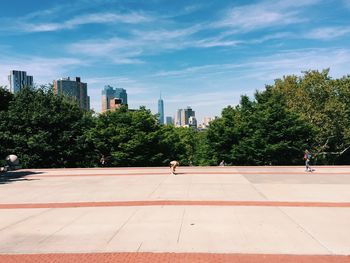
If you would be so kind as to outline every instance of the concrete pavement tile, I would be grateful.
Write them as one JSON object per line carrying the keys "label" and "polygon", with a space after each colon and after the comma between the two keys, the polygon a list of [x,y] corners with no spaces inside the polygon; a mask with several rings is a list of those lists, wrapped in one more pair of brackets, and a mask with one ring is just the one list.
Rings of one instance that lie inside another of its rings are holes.
{"label": "concrete pavement tile", "polygon": [[[13,210],[3,209],[5,210],[0,210],[0,237],[2,234],[1,230],[2,231],[6,230],[7,228],[12,227],[26,220],[43,212],[43,211],[47,211],[49,209],[30,209],[32,210],[24,209],[19,209]],[[0,246],[1,248],[1,243]]]}
{"label": "concrete pavement tile", "polygon": [[257,253],[300,254],[329,254],[329,251],[323,247],[283,213],[275,207],[191,207],[191,209],[187,209],[179,244],[177,248],[177,252],[188,252],[195,251],[200,252],[209,251],[213,253]]}
{"label": "concrete pavement tile", "polygon": [[244,177],[252,183],[257,184],[313,184],[317,183],[318,184],[350,184],[350,174],[334,174],[330,173],[326,174],[308,173],[306,172],[301,174],[288,174],[284,173],[278,174],[244,174]]}
{"label": "concrete pavement tile", "polygon": [[304,184],[306,185],[298,184],[254,184],[255,188],[261,193],[269,200],[276,201],[299,201],[330,202],[350,202],[350,185],[330,184]]}
{"label": "concrete pavement tile", "polygon": [[184,207],[169,207],[166,206],[162,207],[141,207],[137,212],[114,237],[108,244],[105,251],[172,251],[176,245],[181,223]]}
{"label": "concrete pavement tile", "polygon": [[283,211],[315,238],[320,243],[335,254],[350,255],[350,208],[306,208],[284,207],[279,209]]}
{"label": "concrete pavement tile", "polygon": [[[1,231],[0,242],[0,252],[5,253],[29,253],[40,252],[47,239],[66,226],[72,223],[76,219],[82,215],[87,208],[80,209],[71,209],[67,210],[53,209],[34,209],[32,210],[37,210],[37,214],[19,223],[5,229]],[[8,211],[9,214],[16,213],[17,209],[12,211]],[[31,208],[27,213],[31,213],[32,209]]]}
{"label": "concrete pavement tile", "polygon": [[[90,252],[92,251],[97,252],[105,250],[107,243],[113,238],[114,234],[128,219],[137,209],[137,207],[112,207],[108,208],[104,207],[99,207],[97,208],[86,208],[82,210],[83,212],[82,216],[53,235],[48,239],[45,242],[40,248],[42,252]],[[69,212],[69,209],[63,209],[63,213]]]}

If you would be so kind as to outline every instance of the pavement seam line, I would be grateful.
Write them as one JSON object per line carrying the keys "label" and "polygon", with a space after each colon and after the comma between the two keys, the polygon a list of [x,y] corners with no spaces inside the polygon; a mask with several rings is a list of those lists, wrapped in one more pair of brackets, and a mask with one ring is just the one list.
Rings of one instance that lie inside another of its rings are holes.
{"label": "pavement seam line", "polygon": [[144,242],[141,242],[136,252],[138,253],[140,250],[143,243]]}
{"label": "pavement seam line", "polygon": [[138,211],[139,209],[138,207],[127,219],[117,230],[107,242],[107,246],[121,230],[131,219]]}
{"label": "pavement seam line", "polygon": [[181,233],[183,225],[184,217],[186,210],[186,209],[185,207],[182,215],[182,216],[180,228],[178,233],[177,242],[178,244],[179,242]]}
{"label": "pavement seam line", "polygon": [[269,200],[268,197],[257,188],[254,183],[251,183],[251,185],[259,195],[267,201]]}
{"label": "pavement seam line", "polygon": [[334,252],[332,251],[320,241],[313,236],[308,230],[303,227],[288,214],[287,212],[282,209],[282,207],[275,207],[279,210],[292,222],[300,229],[308,235],[317,243],[326,250],[332,255],[334,255]]}
{"label": "pavement seam line", "polygon": [[43,243],[43,242],[48,240],[53,237],[53,236],[61,231],[65,228],[69,226],[76,221],[84,216],[90,212],[88,211],[86,211],[86,212],[79,215],[75,218],[66,224],[65,224],[57,230],[53,232],[53,233],[46,237],[45,237],[38,242],[39,244]]}
{"label": "pavement seam line", "polygon": [[31,215],[14,223],[4,227],[0,229],[0,232],[7,229],[8,228],[12,227],[25,221],[29,219],[33,218],[37,216],[39,216],[53,209],[54,208],[44,208],[45,210],[37,214]]}
{"label": "pavement seam line", "polygon": [[164,182],[164,181],[168,179],[170,177],[165,177],[156,187],[148,196],[150,198],[158,189]]}

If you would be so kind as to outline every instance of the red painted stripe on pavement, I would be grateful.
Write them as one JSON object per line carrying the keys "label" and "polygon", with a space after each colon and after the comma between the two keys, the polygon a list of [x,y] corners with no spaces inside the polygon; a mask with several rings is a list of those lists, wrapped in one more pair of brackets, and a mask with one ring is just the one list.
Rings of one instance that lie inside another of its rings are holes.
{"label": "red painted stripe on pavement", "polygon": [[66,208],[89,207],[109,207],[132,206],[252,206],[275,207],[344,207],[350,207],[350,202],[344,202],[341,203],[337,202],[291,202],[269,201],[198,201],[176,200],[155,200],[153,201],[117,201],[95,202],[78,202],[56,203],[33,203],[11,204],[0,204],[0,209],[15,209],[48,208]]}
{"label": "red painted stripe on pavement", "polygon": [[0,263],[27,263],[31,262],[40,263],[54,262],[67,263],[85,262],[83,263],[109,262],[112,263],[116,262],[131,263],[155,263],[170,262],[193,263],[218,263],[274,263],[316,263],[350,263],[350,256],[334,255],[289,255],[267,254],[222,254],[200,253],[147,253],[149,252],[135,253],[122,252],[118,253],[89,253],[45,254],[0,255]]}
{"label": "red painted stripe on pavement", "polygon": [[[313,175],[311,174],[320,175],[350,175],[349,173],[341,172],[322,172],[324,173],[316,172],[311,173],[303,172],[257,172],[228,172],[216,171],[218,172],[212,171],[214,172],[179,172],[175,175],[180,176],[184,176],[192,174],[200,174],[198,175],[205,174],[239,174],[244,175],[248,174],[259,175],[259,174],[264,175],[293,175],[298,174]],[[60,174],[53,175],[47,174],[41,175],[37,174],[27,175],[29,177],[39,178],[56,177],[79,177],[102,176],[134,176],[157,175],[170,175],[170,173],[168,172],[154,172],[150,173],[127,173],[121,174],[123,173],[107,174],[85,174],[87,173],[81,174],[64,174],[58,175]]]}
{"label": "red painted stripe on pavement", "polygon": [[[82,168],[84,167],[76,168],[42,168],[24,169],[22,170],[41,171],[48,171],[69,170],[127,170],[131,169],[133,170],[156,169],[164,169],[170,166],[165,166],[149,167],[151,166],[143,167],[135,167],[129,166],[131,167],[98,167]],[[302,169],[306,167],[303,165],[297,165],[295,166],[289,165],[284,166],[283,165],[279,166],[223,166],[225,167],[217,166],[179,166],[188,169],[221,169],[225,170],[232,169],[275,169],[288,168],[293,169],[298,168]],[[321,169],[326,168],[339,169],[346,168],[350,168],[350,165],[333,165],[335,166],[329,165],[320,165],[316,166],[312,166],[312,168]]]}

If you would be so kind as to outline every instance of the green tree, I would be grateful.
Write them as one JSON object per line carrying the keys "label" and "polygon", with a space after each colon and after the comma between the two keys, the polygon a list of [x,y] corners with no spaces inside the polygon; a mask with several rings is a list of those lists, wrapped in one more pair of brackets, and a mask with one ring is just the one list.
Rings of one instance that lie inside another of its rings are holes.
{"label": "green tree", "polygon": [[89,140],[94,146],[98,154],[106,156],[108,165],[113,166],[149,166],[162,165],[164,157],[162,147],[159,136],[159,126],[155,117],[150,111],[142,107],[138,110],[128,110],[125,106],[112,112],[101,114],[96,118],[94,127],[90,129],[87,133]]}
{"label": "green tree", "polygon": [[92,123],[91,114],[87,112],[82,111],[76,104],[68,102],[65,98],[54,95],[50,89],[46,90],[41,88],[36,89],[24,88],[14,95],[14,100],[9,104],[8,111],[1,117],[0,128],[0,145],[4,145],[7,154],[12,153],[18,155],[24,167],[70,167],[85,166],[89,165],[91,147],[85,139],[84,132]]}
{"label": "green tree", "polygon": [[[6,127],[7,113],[8,108],[10,103],[13,99],[13,94],[6,90],[4,87],[0,86],[0,127]],[[3,140],[4,134],[0,132],[0,166],[4,165],[4,161],[5,157],[7,154],[7,150],[6,145]]]}
{"label": "green tree", "polygon": [[224,162],[239,165],[266,165],[297,164],[302,162],[302,152],[304,148],[312,142],[312,127],[306,122],[300,119],[298,115],[287,109],[285,101],[282,96],[274,93],[269,86],[265,91],[255,93],[255,101],[251,101],[245,96],[243,96],[239,105],[235,108],[229,107],[223,110],[222,118],[214,121],[208,131],[209,144],[213,151],[212,159],[217,163],[221,160],[226,160]]}
{"label": "green tree", "polygon": [[13,99],[13,94],[6,90],[5,87],[0,86],[0,111],[4,111],[8,109],[9,104]]}
{"label": "green tree", "polygon": [[[350,141],[350,78],[349,76],[334,80],[329,77],[329,69],[321,71],[310,71],[304,72],[304,75],[300,77],[292,76],[286,76],[281,79],[276,80],[272,87],[275,92],[282,94],[287,103],[287,107],[313,126],[315,141],[312,151],[316,154],[319,162],[328,163],[335,163],[340,156],[341,162],[350,161],[349,155]],[[344,159],[344,155],[349,157]]]}

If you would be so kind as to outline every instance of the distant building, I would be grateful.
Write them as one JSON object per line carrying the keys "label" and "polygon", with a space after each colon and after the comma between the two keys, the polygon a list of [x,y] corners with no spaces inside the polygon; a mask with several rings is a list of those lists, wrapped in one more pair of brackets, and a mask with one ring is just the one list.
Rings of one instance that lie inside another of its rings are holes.
{"label": "distant building", "polygon": [[197,118],[196,120],[195,116],[190,116],[189,119],[188,123],[189,127],[196,129],[197,127]]}
{"label": "distant building", "polygon": [[208,125],[209,127],[209,123],[213,120],[215,119],[211,117],[204,117],[203,122],[203,126],[207,127]]}
{"label": "distant building", "polygon": [[115,106],[114,108],[112,107],[111,109],[111,105],[118,105],[114,103],[116,102],[114,99],[119,99],[116,101],[122,105],[126,105],[128,104],[127,99],[127,94],[125,89],[119,88],[113,88],[112,86],[108,85],[106,85],[102,91],[102,112],[105,112],[112,109],[115,109]]}
{"label": "distant building", "polygon": [[159,124],[163,125],[164,123],[164,103],[161,97],[160,97],[158,101],[158,114],[159,114],[158,118]]}
{"label": "distant building", "polygon": [[16,93],[25,87],[33,87],[33,76],[28,76],[26,72],[24,71],[11,70],[10,73],[10,75],[8,75],[8,79],[10,84],[10,90],[12,93]]}
{"label": "distant building", "polygon": [[175,126],[180,127],[180,126],[185,127],[189,127],[189,119],[191,116],[195,117],[195,113],[189,105],[186,109],[178,109],[176,113],[175,120]]}
{"label": "distant building", "polygon": [[87,94],[87,83],[82,83],[80,77],[76,77],[71,79],[70,77],[66,77],[68,78],[64,78],[57,80],[54,81],[54,93],[57,95],[64,95],[69,97],[76,101],[82,109],[89,110],[90,108],[90,98]]}
{"label": "distant building", "polygon": [[174,123],[173,122],[173,118],[169,116],[167,116],[166,119],[166,125],[173,125]]}
{"label": "distant building", "polygon": [[181,127],[181,118],[183,109],[178,109],[176,113],[175,118],[174,125],[177,127]]}
{"label": "distant building", "polygon": [[181,126],[189,125],[189,118],[191,117],[195,117],[195,110],[194,112],[190,106],[189,106],[185,109],[183,109],[182,114],[181,124],[182,124]]}
{"label": "distant building", "polygon": [[122,100],[118,98],[112,98],[111,100],[110,98],[109,105],[109,109],[110,111],[114,111],[115,109],[119,109],[123,104],[122,105]]}
{"label": "distant building", "polygon": [[203,122],[201,126],[204,130],[205,129],[209,127],[210,123],[211,122],[219,117],[216,116],[214,117],[204,117]]}

